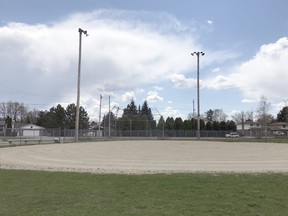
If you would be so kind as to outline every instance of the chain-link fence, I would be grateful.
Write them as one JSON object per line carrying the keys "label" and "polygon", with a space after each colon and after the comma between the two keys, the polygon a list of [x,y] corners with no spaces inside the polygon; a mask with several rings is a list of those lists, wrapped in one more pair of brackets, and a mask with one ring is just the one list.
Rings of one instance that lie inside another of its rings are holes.
{"label": "chain-link fence", "polygon": [[[30,130],[17,129],[13,129],[7,129],[0,134],[0,146],[14,145],[37,144],[60,143],[75,142],[75,129],[61,129],[57,128],[52,129]],[[102,140],[106,138],[111,138],[115,137],[124,138],[147,138],[164,138],[162,139],[169,138],[197,138],[197,130],[168,130],[164,129],[160,130],[159,129],[151,130],[109,130],[109,128],[100,129],[102,130],[79,130],[78,141],[93,141]],[[216,138],[225,137],[225,134],[230,133],[230,131],[206,130],[200,130],[200,138]],[[269,136],[273,136],[273,132],[265,130],[248,130],[246,131],[239,131],[241,136],[251,136],[258,137]]]}

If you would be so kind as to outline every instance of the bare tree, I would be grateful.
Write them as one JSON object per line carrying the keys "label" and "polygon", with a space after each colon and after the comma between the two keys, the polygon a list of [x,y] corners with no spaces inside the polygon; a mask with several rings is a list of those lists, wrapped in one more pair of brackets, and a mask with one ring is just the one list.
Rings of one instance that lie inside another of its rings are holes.
{"label": "bare tree", "polygon": [[252,121],[254,124],[254,111],[247,111],[246,114],[246,119]]}
{"label": "bare tree", "polygon": [[222,121],[226,121],[228,116],[222,109],[214,109],[213,114],[212,120],[215,121],[221,122]]}
{"label": "bare tree", "polygon": [[37,120],[37,119],[39,112],[39,111],[34,109],[31,111],[27,112],[25,119],[25,123],[27,123],[36,124]]}
{"label": "bare tree", "polygon": [[271,103],[266,100],[268,99],[264,96],[261,96],[260,99],[258,107],[257,112],[258,123],[263,127],[266,127],[268,122],[271,122],[273,120],[273,116],[268,112],[271,110]]}
{"label": "bare tree", "polygon": [[1,102],[0,105],[0,114],[4,120],[5,118],[6,120],[7,114],[7,106],[5,102]]}
{"label": "bare tree", "polygon": [[244,130],[245,122],[249,121],[250,124],[254,124],[254,112],[252,111],[248,111],[246,112],[243,111],[239,112],[233,113],[235,114],[231,116],[234,122],[235,120],[236,124],[241,124],[241,128],[243,133],[244,133]]}
{"label": "bare tree", "polygon": [[9,116],[15,121],[13,122],[22,122],[27,113],[27,107],[23,104],[25,103],[15,102],[10,101],[8,102],[2,102],[0,105],[0,114],[5,118]]}
{"label": "bare tree", "polygon": [[231,116],[234,122],[235,120],[236,124],[240,124],[241,123],[243,127],[244,125],[244,123],[246,119],[246,113],[243,111],[239,112],[233,113],[235,114]]}
{"label": "bare tree", "polygon": [[237,112],[235,113],[231,116],[233,120],[234,121],[238,124],[243,123],[246,121],[250,121],[254,122],[254,112],[252,111],[246,111],[248,112],[240,111],[242,112]]}

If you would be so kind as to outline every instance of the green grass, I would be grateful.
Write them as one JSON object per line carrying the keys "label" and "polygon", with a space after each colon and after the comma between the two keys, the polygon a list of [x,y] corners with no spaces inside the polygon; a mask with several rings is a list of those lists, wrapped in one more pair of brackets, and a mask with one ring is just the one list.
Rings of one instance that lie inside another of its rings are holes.
{"label": "green grass", "polygon": [[288,209],[288,175],[282,174],[205,174],[201,173],[191,174],[179,174],[131,175],[100,175],[85,173],[70,173],[35,171],[0,170],[0,216],[24,216],[65,215],[69,216],[94,215],[112,216],[131,215],[174,215],[245,215],[287,215]]}

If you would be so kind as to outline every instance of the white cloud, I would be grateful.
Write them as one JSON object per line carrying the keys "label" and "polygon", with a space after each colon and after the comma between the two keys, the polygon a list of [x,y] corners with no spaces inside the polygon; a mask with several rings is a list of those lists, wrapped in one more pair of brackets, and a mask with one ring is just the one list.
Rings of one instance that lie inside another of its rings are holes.
{"label": "white cloud", "polygon": [[[197,32],[196,29],[182,22],[173,16],[166,13],[154,13],[112,10],[98,10],[87,13],[76,13],[61,21],[47,24],[30,25],[23,23],[11,23],[0,27],[0,62],[2,74],[1,79],[2,84],[0,88],[3,101],[11,100],[22,101],[26,104],[44,104],[49,105],[58,102],[64,104],[76,101],[76,95],[79,36],[78,27],[88,31],[89,36],[82,38],[81,98],[81,104],[89,109],[89,114],[95,116],[98,108],[97,103],[99,95],[114,94],[114,102],[125,102],[141,92],[141,85],[153,83],[157,84],[170,79],[178,87],[185,87],[192,88],[195,84],[195,79],[186,79],[183,74],[195,67],[196,61],[191,60],[191,50],[201,50],[201,44],[193,38],[198,35],[191,36],[191,32]],[[233,57],[232,53],[225,51],[210,52],[209,57],[203,61],[203,67],[214,62],[221,62]],[[161,96],[153,94],[155,100],[163,100]],[[160,87],[154,89],[159,92]]]}
{"label": "white cloud", "polygon": [[207,22],[209,25],[213,25],[213,21],[211,20],[207,20]]}
{"label": "white cloud", "polygon": [[[82,39],[82,53],[81,92],[94,95],[102,91],[128,90],[142,84],[165,80],[171,73],[188,70],[193,65],[189,55],[190,49],[197,49],[198,46],[185,30],[189,28],[174,17],[167,14],[148,13],[142,12],[137,13],[117,10],[99,10],[89,13],[79,13],[72,15],[65,20],[47,25],[30,25],[22,23],[11,23],[0,27],[0,44],[1,48],[0,61],[5,76],[1,77],[4,83],[15,86],[19,89],[31,89],[34,93],[36,88],[39,96],[48,92],[57,98],[67,98],[67,92],[75,91],[77,75],[78,51],[78,26],[88,31],[89,36]],[[149,22],[149,18],[157,21]],[[21,80],[21,84],[14,81]]]}
{"label": "white cloud", "polygon": [[287,69],[288,49],[288,38],[281,38],[276,42],[272,44],[263,45],[253,59],[244,63],[238,68],[236,73],[232,74],[231,77],[236,85],[243,93],[246,98],[255,99],[259,99],[262,94],[269,98],[279,99],[283,99],[283,97],[286,97],[288,77]]}
{"label": "white cloud", "polygon": [[191,78],[187,78],[182,74],[174,74],[170,76],[170,81],[176,86],[174,87],[181,88],[192,88],[196,86],[196,82],[197,82],[196,80]]}
{"label": "white cloud", "polygon": [[243,103],[253,103],[258,102],[258,100],[252,99],[244,99],[240,101]]}
{"label": "white cloud", "polygon": [[154,102],[163,101],[163,97],[161,97],[159,96],[157,91],[149,91],[146,99],[148,102]]}
{"label": "white cloud", "polygon": [[258,101],[262,94],[263,95],[272,100],[284,100],[287,96],[288,73],[287,69],[288,49],[288,38],[284,37],[273,43],[263,45],[252,59],[241,64],[232,69],[233,73],[226,75],[219,75],[210,80],[205,80],[205,83],[208,88],[218,89],[237,88],[242,92],[244,98],[243,102]]}
{"label": "white cloud", "polygon": [[138,87],[135,91],[137,92],[135,93],[144,93],[145,91],[145,89],[139,88]]}
{"label": "white cloud", "polygon": [[129,101],[130,103],[131,99],[132,99],[136,100],[135,93],[136,92],[130,91],[129,92],[125,92],[121,97],[123,102],[125,102]]}
{"label": "white cloud", "polygon": [[219,72],[221,69],[218,67],[213,69],[210,71],[213,73]]}
{"label": "white cloud", "polygon": [[221,75],[217,75],[219,76],[216,76],[213,80],[206,82],[205,86],[208,88],[219,90],[217,89],[225,89],[230,88],[234,86],[230,79],[227,77]]}
{"label": "white cloud", "polygon": [[180,117],[183,118],[183,116],[179,110],[175,109],[172,107],[166,107],[163,113],[162,114],[165,120],[167,117],[173,117],[175,119],[176,117]]}
{"label": "white cloud", "polygon": [[157,86],[153,86],[153,89],[157,90],[155,91],[160,91],[164,89],[163,87]]}

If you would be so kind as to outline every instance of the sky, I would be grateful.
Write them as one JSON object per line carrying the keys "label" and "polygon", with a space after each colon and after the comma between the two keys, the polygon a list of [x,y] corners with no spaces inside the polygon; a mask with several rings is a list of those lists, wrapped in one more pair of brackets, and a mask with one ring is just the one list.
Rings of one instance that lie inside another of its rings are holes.
{"label": "sky", "polygon": [[16,101],[22,102],[32,110],[48,110],[59,103],[64,107],[71,103],[76,103],[79,44],[79,28],[88,31],[88,37],[82,34],[82,50],[80,104],[88,113],[91,120],[99,121],[100,95],[102,95],[101,118],[109,112],[109,96],[110,98],[110,108],[114,114],[119,106],[118,118],[133,97],[137,106],[142,104],[146,99],[156,121],[160,116],[187,119],[189,114],[197,112],[197,57],[190,54],[199,51],[206,53],[199,60],[200,100],[200,113],[203,114],[210,109],[222,109],[230,118],[235,112],[247,111],[256,113],[261,95],[265,96],[271,104],[270,113],[275,116],[283,107],[288,105],[287,85],[288,81],[288,23],[288,0],[172,0],[147,0],[143,1],[129,0],[51,0],[47,1],[31,0],[1,0],[0,15],[0,72],[1,76],[0,95],[0,102]]}

